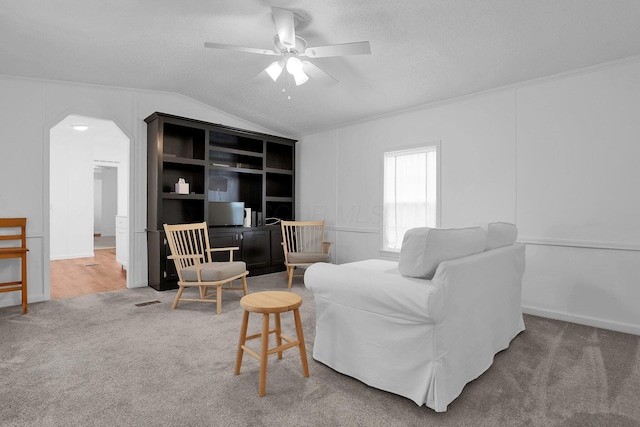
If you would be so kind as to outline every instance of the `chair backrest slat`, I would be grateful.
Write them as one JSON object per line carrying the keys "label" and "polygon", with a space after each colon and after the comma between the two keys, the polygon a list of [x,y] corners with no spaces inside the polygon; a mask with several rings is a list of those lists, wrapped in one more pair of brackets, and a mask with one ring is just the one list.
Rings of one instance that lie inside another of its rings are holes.
{"label": "chair backrest slat", "polygon": [[[18,241],[19,243],[10,244],[14,246],[11,246],[26,248],[26,218],[0,218],[0,229],[7,229],[0,232],[0,241]],[[19,229],[19,234],[15,234],[16,230],[14,229]],[[4,243],[2,247],[5,247]]]}
{"label": "chair backrest slat", "polygon": [[[209,262],[209,249],[208,228],[206,222],[194,224],[164,225],[166,235],[172,255],[176,256],[183,255],[201,255],[201,262]],[[182,281],[181,269],[194,265],[195,261],[191,258],[182,258],[180,259],[174,259],[180,280]]]}
{"label": "chair backrest slat", "polygon": [[323,251],[324,231],[324,221],[282,221],[281,224],[283,239],[286,253],[297,252],[312,252],[319,253]]}

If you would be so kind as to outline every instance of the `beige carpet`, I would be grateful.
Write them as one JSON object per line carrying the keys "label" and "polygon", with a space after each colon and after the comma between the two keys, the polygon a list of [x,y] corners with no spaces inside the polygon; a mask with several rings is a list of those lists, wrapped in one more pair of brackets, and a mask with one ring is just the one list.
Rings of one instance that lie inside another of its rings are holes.
{"label": "beige carpet", "polygon": [[[269,362],[266,397],[258,397],[258,362],[245,354],[241,375],[233,376],[236,347],[242,312],[238,304],[240,293],[225,293],[222,315],[215,315],[215,306],[198,303],[182,303],[176,311],[169,308],[176,291],[157,292],[150,288],[118,291],[31,304],[29,314],[22,316],[18,307],[0,308],[0,426],[452,426],[640,426],[640,337],[529,316],[524,317],[528,329],[515,338],[510,347],[496,356],[493,366],[476,381],[468,384],[446,413],[440,414],[398,396],[369,387],[349,377],[337,373],[312,359],[315,316],[313,298],[298,278],[293,290],[304,297],[301,313],[305,330],[311,377],[303,378],[297,350],[285,351],[282,361],[272,357]],[[287,288],[283,272],[248,279],[250,291]],[[283,330],[294,332],[291,318],[283,316]],[[257,316],[250,319],[250,330],[258,330],[261,322]],[[140,307],[135,304],[157,300],[161,302]]]}

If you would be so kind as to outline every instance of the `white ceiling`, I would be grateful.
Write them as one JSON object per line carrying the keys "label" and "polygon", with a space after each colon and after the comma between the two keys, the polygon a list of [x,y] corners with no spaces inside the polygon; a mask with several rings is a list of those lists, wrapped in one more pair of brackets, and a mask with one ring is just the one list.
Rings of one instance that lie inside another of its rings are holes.
{"label": "white ceiling", "polygon": [[[0,0],[0,74],[177,92],[280,133],[294,136],[370,117],[527,80],[628,57],[640,55],[640,0],[298,0],[135,0],[90,1],[72,0]],[[275,32],[270,5],[291,9],[306,18],[295,30],[312,46],[370,40],[372,55],[313,59],[313,63],[340,81],[328,88],[312,80],[294,89],[291,100],[286,99],[277,83],[257,84],[250,81],[276,57],[203,48],[204,41],[270,49]]]}

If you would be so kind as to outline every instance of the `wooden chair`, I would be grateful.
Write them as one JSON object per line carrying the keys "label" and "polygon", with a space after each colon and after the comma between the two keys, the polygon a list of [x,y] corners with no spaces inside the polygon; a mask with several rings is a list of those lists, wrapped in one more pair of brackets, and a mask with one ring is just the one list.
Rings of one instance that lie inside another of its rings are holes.
{"label": "wooden chair", "polygon": [[[332,242],[324,242],[324,229],[325,225],[324,221],[281,221],[282,236],[283,240],[282,244],[284,252],[285,264],[287,269],[288,287],[291,288],[294,275],[293,272],[296,267],[307,267],[318,262],[332,263],[329,252]],[[298,275],[295,277],[300,277],[303,275]]]}
{"label": "wooden chair", "polygon": [[[248,273],[245,262],[239,261],[233,261],[233,251],[239,249],[238,247],[210,248],[207,222],[193,224],[170,225],[164,224],[167,239],[172,255],[167,257],[174,260],[179,279],[178,283],[179,289],[173,303],[172,308],[175,309],[180,301],[216,302],[217,306],[217,315],[222,313],[222,290],[241,290],[247,296],[247,286],[246,277]],[[220,251],[229,251],[229,262],[213,262],[211,253]],[[199,298],[181,298],[186,287],[199,287]],[[237,279],[242,279],[242,287],[232,287],[232,282]],[[210,293],[210,287],[216,287],[216,293]]]}
{"label": "wooden chair", "polygon": [[[13,241],[20,242],[16,247],[15,243],[12,247],[0,247],[0,259],[8,259],[21,258],[21,280],[0,283],[0,293],[7,292],[21,291],[22,313],[26,314],[28,311],[27,276],[27,255],[28,249],[26,246],[26,218],[0,218],[0,228],[15,229],[20,229],[19,234],[8,234],[0,233],[0,241]],[[14,233],[12,230],[8,233]]]}

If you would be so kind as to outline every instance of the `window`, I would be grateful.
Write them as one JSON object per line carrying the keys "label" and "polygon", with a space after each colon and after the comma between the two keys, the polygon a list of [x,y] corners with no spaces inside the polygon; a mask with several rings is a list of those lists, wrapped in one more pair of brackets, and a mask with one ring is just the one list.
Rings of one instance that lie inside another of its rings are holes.
{"label": "window", "polygon": [[420,227],[436,227],[438,223],[439,175],[438,159],[439,143],[428,146],[417,148],[384,153],[383,223],[382,251],[399,252],[405,232],[411,228]]}

